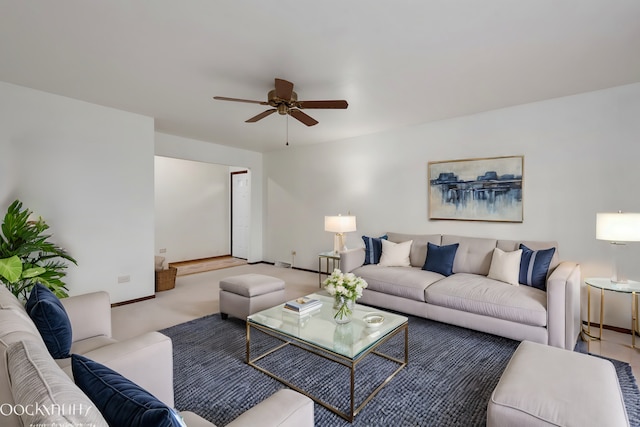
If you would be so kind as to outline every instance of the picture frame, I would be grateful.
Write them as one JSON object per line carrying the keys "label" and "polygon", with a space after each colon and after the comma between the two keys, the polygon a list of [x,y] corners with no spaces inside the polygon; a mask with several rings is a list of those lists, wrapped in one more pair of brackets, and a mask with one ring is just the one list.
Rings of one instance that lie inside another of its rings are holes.
{"label": "picture frame", "polygon": [[524,156],[506,156],[500,157],[477,158],[428,162],[428,214],[430,220],[455,220],[505,222],[523,223],[523,194]]}

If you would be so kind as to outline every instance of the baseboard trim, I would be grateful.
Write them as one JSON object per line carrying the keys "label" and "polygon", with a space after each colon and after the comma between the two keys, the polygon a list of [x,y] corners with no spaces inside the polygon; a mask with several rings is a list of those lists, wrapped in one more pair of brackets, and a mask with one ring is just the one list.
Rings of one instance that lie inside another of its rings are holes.
{"label": "baseboard trim", "polygon": [[[309,272],[318,274],[320,272],[317,270],[309,269],[292,266],[291,269],[293,269],[301,271]],[[257,262],[249,262],[248,265],[264,264],[271,265],[275,265],[275,263],[273,262],[263,261],[259,261]]]}
{"label": "baseboard trim", "polygon": [[[603,329],[609,330],[620,333],[631,335],[631,329],[624,328],[620,327],[603,324]],[[598,329],[600,328],[600,324],[596,322],[591,322],[590,324],[592,328]],[[585,327],[589,326],[588,322],[583,320],[581,324]],[[636,336],[640,336],[640,331],[636,331]]]}
{"label": "baseboard trim", "polygon": [[194,263],[204,262],[218,259],[223,258],[227,258],[232,257],[231,253],[226,255],[222,255],[202,258],[180,261],[172,262],[168,263],[168,266],[173,267],[178,267],[191,264]]}
{"label": "baseboard trim", "polygon": [[116,303],[112,303],[111,306],[112,308],[115,307],[126,305],[143,301],[153,299],[155,298],[155,294],[131,300],[124,301]]}

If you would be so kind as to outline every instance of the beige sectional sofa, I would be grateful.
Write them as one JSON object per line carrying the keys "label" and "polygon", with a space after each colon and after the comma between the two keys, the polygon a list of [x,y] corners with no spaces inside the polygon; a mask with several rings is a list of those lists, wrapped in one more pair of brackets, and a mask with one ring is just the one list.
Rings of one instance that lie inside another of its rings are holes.
{"label": "beige sectional sofa", "polygon": [[[410,252],[410,267],[391,267],[374,264],[363,265],[365,260],[365,248],[357,248],[340,253],[340,267],[343,272],[351,272],[365,279],[368,284],[359,302],[502,336],[519,341],[527,340],[573,350],[580,330],[580,268],[577,263],[559,260],[556,242],[504,240],[446,235],[424,235],[404,234],[388,232],[388,241],[396,243],[412,241]],[[487,277],[495,248],[509,253],[518,249],[521,243],[533,250],[556,248],[546,280],[546,291],[529,286],[504,283]],[[427,255],[428,242],[439,246],[459,244],[453,264],[453,275],[447,276],[423,269]]]}
{"label": "beige sectional sofa", "polygon": [[[70,358],[52,359],[38,330],[20,301],[0,284],[0,425],[4,427],[17,427],[25,425],[72,425],[76,424],[102,426],[107,425],[98,412],[78,412],[78,408],[86,408],[92,404],[73,382]],[[103,291],[61,299],[72,326],[72,344],[70,353],[82,355],[108,367],[142,387],[171,408],[174,404],[173,375],[173,351],[171,339],[159,332],[151,332],[123,341],[114,340],[111,335],[111,308],[108,294]],[[259,424],[266,426],[313,426],[313,400],[291,390],[283,389],[274,394],[233,421],[229,426],[251,426]],[[67,410],[76,411],[69,416],[51,418],[47,413],[31,410],[39,404],[45,406],[47,402],[66,406]],[[189,426],[210,427],[214,425],[191,412],[183,412],[182,415]]]}
{"label": "beige sectional sofa", "polygon": [[[107,366],[140,385],[169,406],[173,406],[173,363],[172,344],[169,338],[157,332],[151,332],[129,340],[117,341],[111,337],[111,309],[108,295],[105,291],[61,299],[69,317],[72,327],[72,342],[71,353],[81,354]],[[19,379],[10,377],[6,357],[7,349],[11,344],[23,341],[28,341],[37,345],[29,348],[35,348],[45,360],[53,361],[36,327],[27,313],[23,304],[3,286],[0,285],[0,347],[3,356],[0,364],[2,375],[0,386],[0,403],[7,405],[15,404],[13,390]],[[23,426],[15,411],[9,411],[9,415],[0,414],[0,426]],[[54,360],[58,368],[71,378],[70,358]]]}

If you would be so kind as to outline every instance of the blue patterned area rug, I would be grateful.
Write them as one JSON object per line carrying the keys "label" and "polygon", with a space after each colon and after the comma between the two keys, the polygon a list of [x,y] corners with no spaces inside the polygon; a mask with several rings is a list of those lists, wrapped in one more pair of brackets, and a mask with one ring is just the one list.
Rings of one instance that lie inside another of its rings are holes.
{"label": "blue patterned area rug", "polygon": [[[486,424],[486,409],[489,398],[509,360],[519,343],[508,339],[424,319],[409,316],[409,363],[366,405],[351,424],[320,405],[315,404],[315,425],[319,427],[350,426],[482,426]],[[177,409],[193,411],[219,426],[224,426],[241,414],[285,386],[277,381],[246,364],[245,322],[231,318],[223,321],[217,313],[160,331],[173,339],[175,403]],[[349,402],[349,369],[319,357],[313,358],[305,351],[289,346],[262,361],[261,365],[277,371],[295,384],[311,391],[341,409],[347,409]],[[394,370],[393,363],[371,354],[358,367],[356,373],[356,403],[360,401]],[[640,393],[630,366],[624,362],[613,361],[619,377],[632,426],[640,426]],[[385,352],[401,357],[404,337],[400,334],[385,344]],[[273,344],[272,339],[252,331],[252,350]]]}

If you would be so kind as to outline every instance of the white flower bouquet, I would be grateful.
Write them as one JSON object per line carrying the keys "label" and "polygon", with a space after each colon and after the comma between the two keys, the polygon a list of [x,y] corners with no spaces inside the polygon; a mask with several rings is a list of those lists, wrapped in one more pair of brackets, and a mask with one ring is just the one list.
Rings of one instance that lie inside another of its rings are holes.
{"label": "white flower bouquet", "polygon": [[335,269],[332,273],[323,283],[324,289],[335,298],[336,302],[339,306],[337,311],[334,317],[337,319],[350,318],[351,314],[351,307],[356,300],[362,296],[362,292],[367,286],[367,282],[363,279],[351,273],[343,274],[340,269]]}

